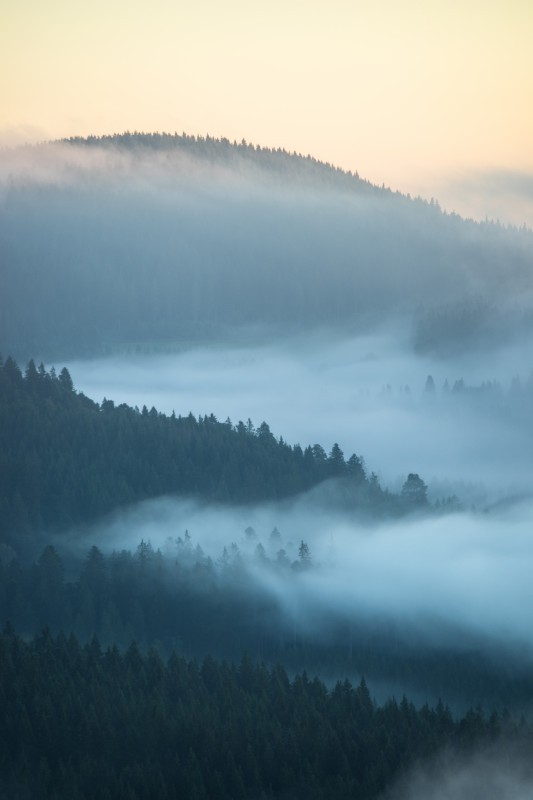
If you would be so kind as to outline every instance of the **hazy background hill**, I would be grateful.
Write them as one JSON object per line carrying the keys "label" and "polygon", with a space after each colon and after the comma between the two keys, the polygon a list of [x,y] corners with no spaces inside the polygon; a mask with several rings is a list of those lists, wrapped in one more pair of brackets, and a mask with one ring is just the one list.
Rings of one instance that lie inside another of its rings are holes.
{"label": "hazy background hill", "polygon": [[19,359],[55,358],[104,353],[149,342],[164,345],[251,334],[279,334],[327,327],[347,332],[366,330],[398,316],[410,320],[412,344],[419,350],[444,354],[459,348],[485,346],[531,333],[533,233],[470,221],[442,213],[437,203],[406,197],[307,157],[209,138],[125,133],[119,136],[69,140],[3,152],[0,156],[1,183],[0,240],[1,274],[0,346]]}

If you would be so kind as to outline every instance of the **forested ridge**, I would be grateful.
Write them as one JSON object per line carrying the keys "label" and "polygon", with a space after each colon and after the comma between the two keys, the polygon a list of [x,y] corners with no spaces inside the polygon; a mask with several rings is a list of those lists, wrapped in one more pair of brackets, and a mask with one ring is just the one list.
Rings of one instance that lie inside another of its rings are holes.
{"label": "forested ridge", "polygon": [[[329,682],[341,676],[366,676],[370,688],[381,687],[381,697],[402,691],[432,704],[444,697],[456,714],[463,714],[470,707],[529,714],[532,710],[533,683],[528,660],[509,657],[494,645],[457,632],[453,641],[440,645],[426,641],[423,634],[403,629],[402,622],[368,616],[363,606],[318,613],[303,607],[295,617],[267,589],[268,577],[282,581],[286,592],[297,591],[301,577],[320,576],[322,567],[303,552],[292,562],[281,545],[280,533],[275,530],[272,542],[258,543],[251,557],[235,545],[221,546],[219,557],[211,558],[187,532],[183,537],[169,538],[163,549],[155,550],[149,542],[141,541],[134,552],[125,549],[105,555],[96,545],[81,556],[47,544],[36,558],[25,563],[6,547],[0,549],[0,625],[9,620],[17,630],[31,637],[48,625],[54,633],[71,630],[85,644],[96,634],[103,647],[117,645],[123,653],[133,640],[144,653],[155,647],[164,659],[176,651],[185,657],[203,659],[206,654],[238,663],[245,649],[253,660],[272,665],[280,661],[291,673],[304,670]],[[258,580],[258,569],[267,577],[266,582]]]}
{"label": "forested ridge", "polygon": [[117,507],[166,494],[186,496],[222,503],[253,503],[284,498],[303,492],[329,479],[341,480],[334,496],[354,508],[382,513],[400,513],[412,507],[381,488],[374,475],[367,479],[361,459],[354,454],[347,461],[336,443],[328,454],[320,444],[302,448],[275,438],[266,422],[255,428],[251,422],[220,422],[213,416],[167,416],[152,408],[139,410],[104,399],[100,404],[75,391],[67,369],[47,371],[30,361],[24,375],[10,356],[0,367],[0,521],[2,538],[13,545],[20,534],[94,520]]}
{"label": "forested ridge", "polygon": [[0,197],[0,293],[4,299],[0,323],[0,340],[3,350],[26,362],[31,356],[50,361],[147,346],[164,349],[192,343],[246,337],[251,327],[263,337],[328,328],[344,333],[366,330],[398,316],[413,320],[413,342],[420,351],[443,352],[530,334],[532,323],[529,273],[533,248],[532,232],[476,223],[442,211],[437,204],[376,187],[354,175],[302,155],[209,137],[127,133],[113,136],[54,142],[13,152],[10,179]]}
{"label": "forested ridge", "polygon": [[288,151],[282,148],[272,148],[257,146],[243,140],[230,142],[226,137],[199,136],[183,134],[131,132],[127,131],[123,133],[99,136],[75,137],[59,140],[58,144],[89,149],[102,148],[114,151],[169,154],[180,153],[186,158],[239,168],[246,163],[259,171],[295,181],[304,181],[316,186],[317,180],[325,189],[329,186],[342,186],[347,190],[366,193],[379,193],[387,191],[361,178],[358,173],[347,171],[308,155]]}
{"label": "forested ridge", "polygon": [[426,705],[418,710],[405,699],[374,705],[364,679],[356,689],[344,680],[328,692],[323,683],[302,673],[291,680],[280,664],[268,669],[244,656],[237,667],[206,656],[201,662],[187,661],[174,653],[166,664],[154,649],[144,656],[134,643],[122,655],[115,646],[104,651],[96,638],[82,648],[74,636],[52,636],[48,629],[27,643],[7,627],[0,636],[0,705],[2,732],[0,797],[11,800],[78,800],[97,797],[106,800],[165,800],[172,798],[278,798],[372,800],[417,762],[447,748],[449,754],[469,754],[480,748],[497,747],[500,757],[519,747],[525,758],[531,758],[532,732],[528,726],[494,714],[487,718],[479,711],[470,711],[458,721],[441,702],[434,710]]}

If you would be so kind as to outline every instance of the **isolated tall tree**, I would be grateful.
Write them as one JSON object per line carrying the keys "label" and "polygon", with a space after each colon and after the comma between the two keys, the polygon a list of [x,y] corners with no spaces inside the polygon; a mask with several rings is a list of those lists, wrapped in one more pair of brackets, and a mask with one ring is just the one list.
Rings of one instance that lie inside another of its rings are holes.
{"label": "isolated tall tree", "polygon": [[411,509],[422,508],[428,505],[427,494],[427,486],[417,473],[410,473],[402,487],[401,496],[406,507]]}
{"label": "isolated tall tree", "polygon": [[362,483],[366,478],[363,460],[355,454],[352,454],[347,463],[347,470],[350,477],[356,483]]}
{"label": "isolated tall tree", "polygon": [[328,463],[331,471],[333,475],[339,475],[343,474],[346,470],[346,465],[343,452],[337,442],[333,446],[328,458]]}
{"label": "isolated tall tree", "polygon": [[311,563],[311,555],[309,547],[307,543],[302,539],[298,551],[301,566],[309,566]]}
{"label": "isolated tall tree", "polygon": [[64,366],[59,375],[59,380],[61,384],[66,390],[71,392],[74,388],[72,379],[69,372]]}

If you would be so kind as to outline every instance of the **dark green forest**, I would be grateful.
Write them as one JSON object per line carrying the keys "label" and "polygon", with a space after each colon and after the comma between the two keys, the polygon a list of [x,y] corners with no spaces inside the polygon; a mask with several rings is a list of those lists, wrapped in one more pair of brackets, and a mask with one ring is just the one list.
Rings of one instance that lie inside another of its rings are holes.
{"label": "dark green forest", "polygon": [[530,761],[533,741],[529,725],[494,713],[487,718],[478,709],[455,721],[444,704],[417,709],[405,698],[376,707],[364,680],[355,688],[347,681],[339,681],[330,692],[322,682],[303,673],[290,679],[281,664],[268,669],[244,655],[238,666],[206,656],[201,662],[172,655],[166,664],[154,649],[144,656],[134,643],[122,654],[115,646],[104,650],[96,638],[83,647],[74,635],[52,635],[48,628],[27,643],[6,626],[0,637],[1,778],[0,795],[4,800],[101,798],[105,800],[164,800],[172,798],[298,798],[371,800],[413,765],[446,749],[451,756],[497,747],[500,757],[518,750]]}
{"label": "dark green forest", "polygon": [[347,461],[336,443],[328,454],[320,444],[302,447],[276,439],[265,421],[255,428],[251,422],[220,422],[213,416],[165,416],[154,408],[138,410],[105,399],[99,404],[75,391],[67,369],[47,371],[30,361],[24,374],[10,356],[0,366],[0,534],[5,542],[21,548],[24,535],[95,520],[118,507],[163,495],[186,496],[217,503],[249,504],[294,496],[328,481],[335,483],[328,492],[332,502],[362,512],[377,514],[401,514],[427,503],[424,492],[398,496],[381,489],[375,476],[367,477],[360,457],[354,454]]}

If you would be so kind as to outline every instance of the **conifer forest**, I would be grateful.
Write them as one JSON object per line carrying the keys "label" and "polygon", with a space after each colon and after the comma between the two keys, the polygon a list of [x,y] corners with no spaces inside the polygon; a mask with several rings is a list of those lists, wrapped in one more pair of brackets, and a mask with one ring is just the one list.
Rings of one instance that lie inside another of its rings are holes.
{"label": "conifer forest", "polygon": [[205,136],[134,133],[66,139],[12,149],[10,175],[0,189],[0,800],[406,800],[527,797],[533,783],[532,481],[533,385],[533,233],[528,229],[461,218],[430,202],[392,191],[308,156]]}

